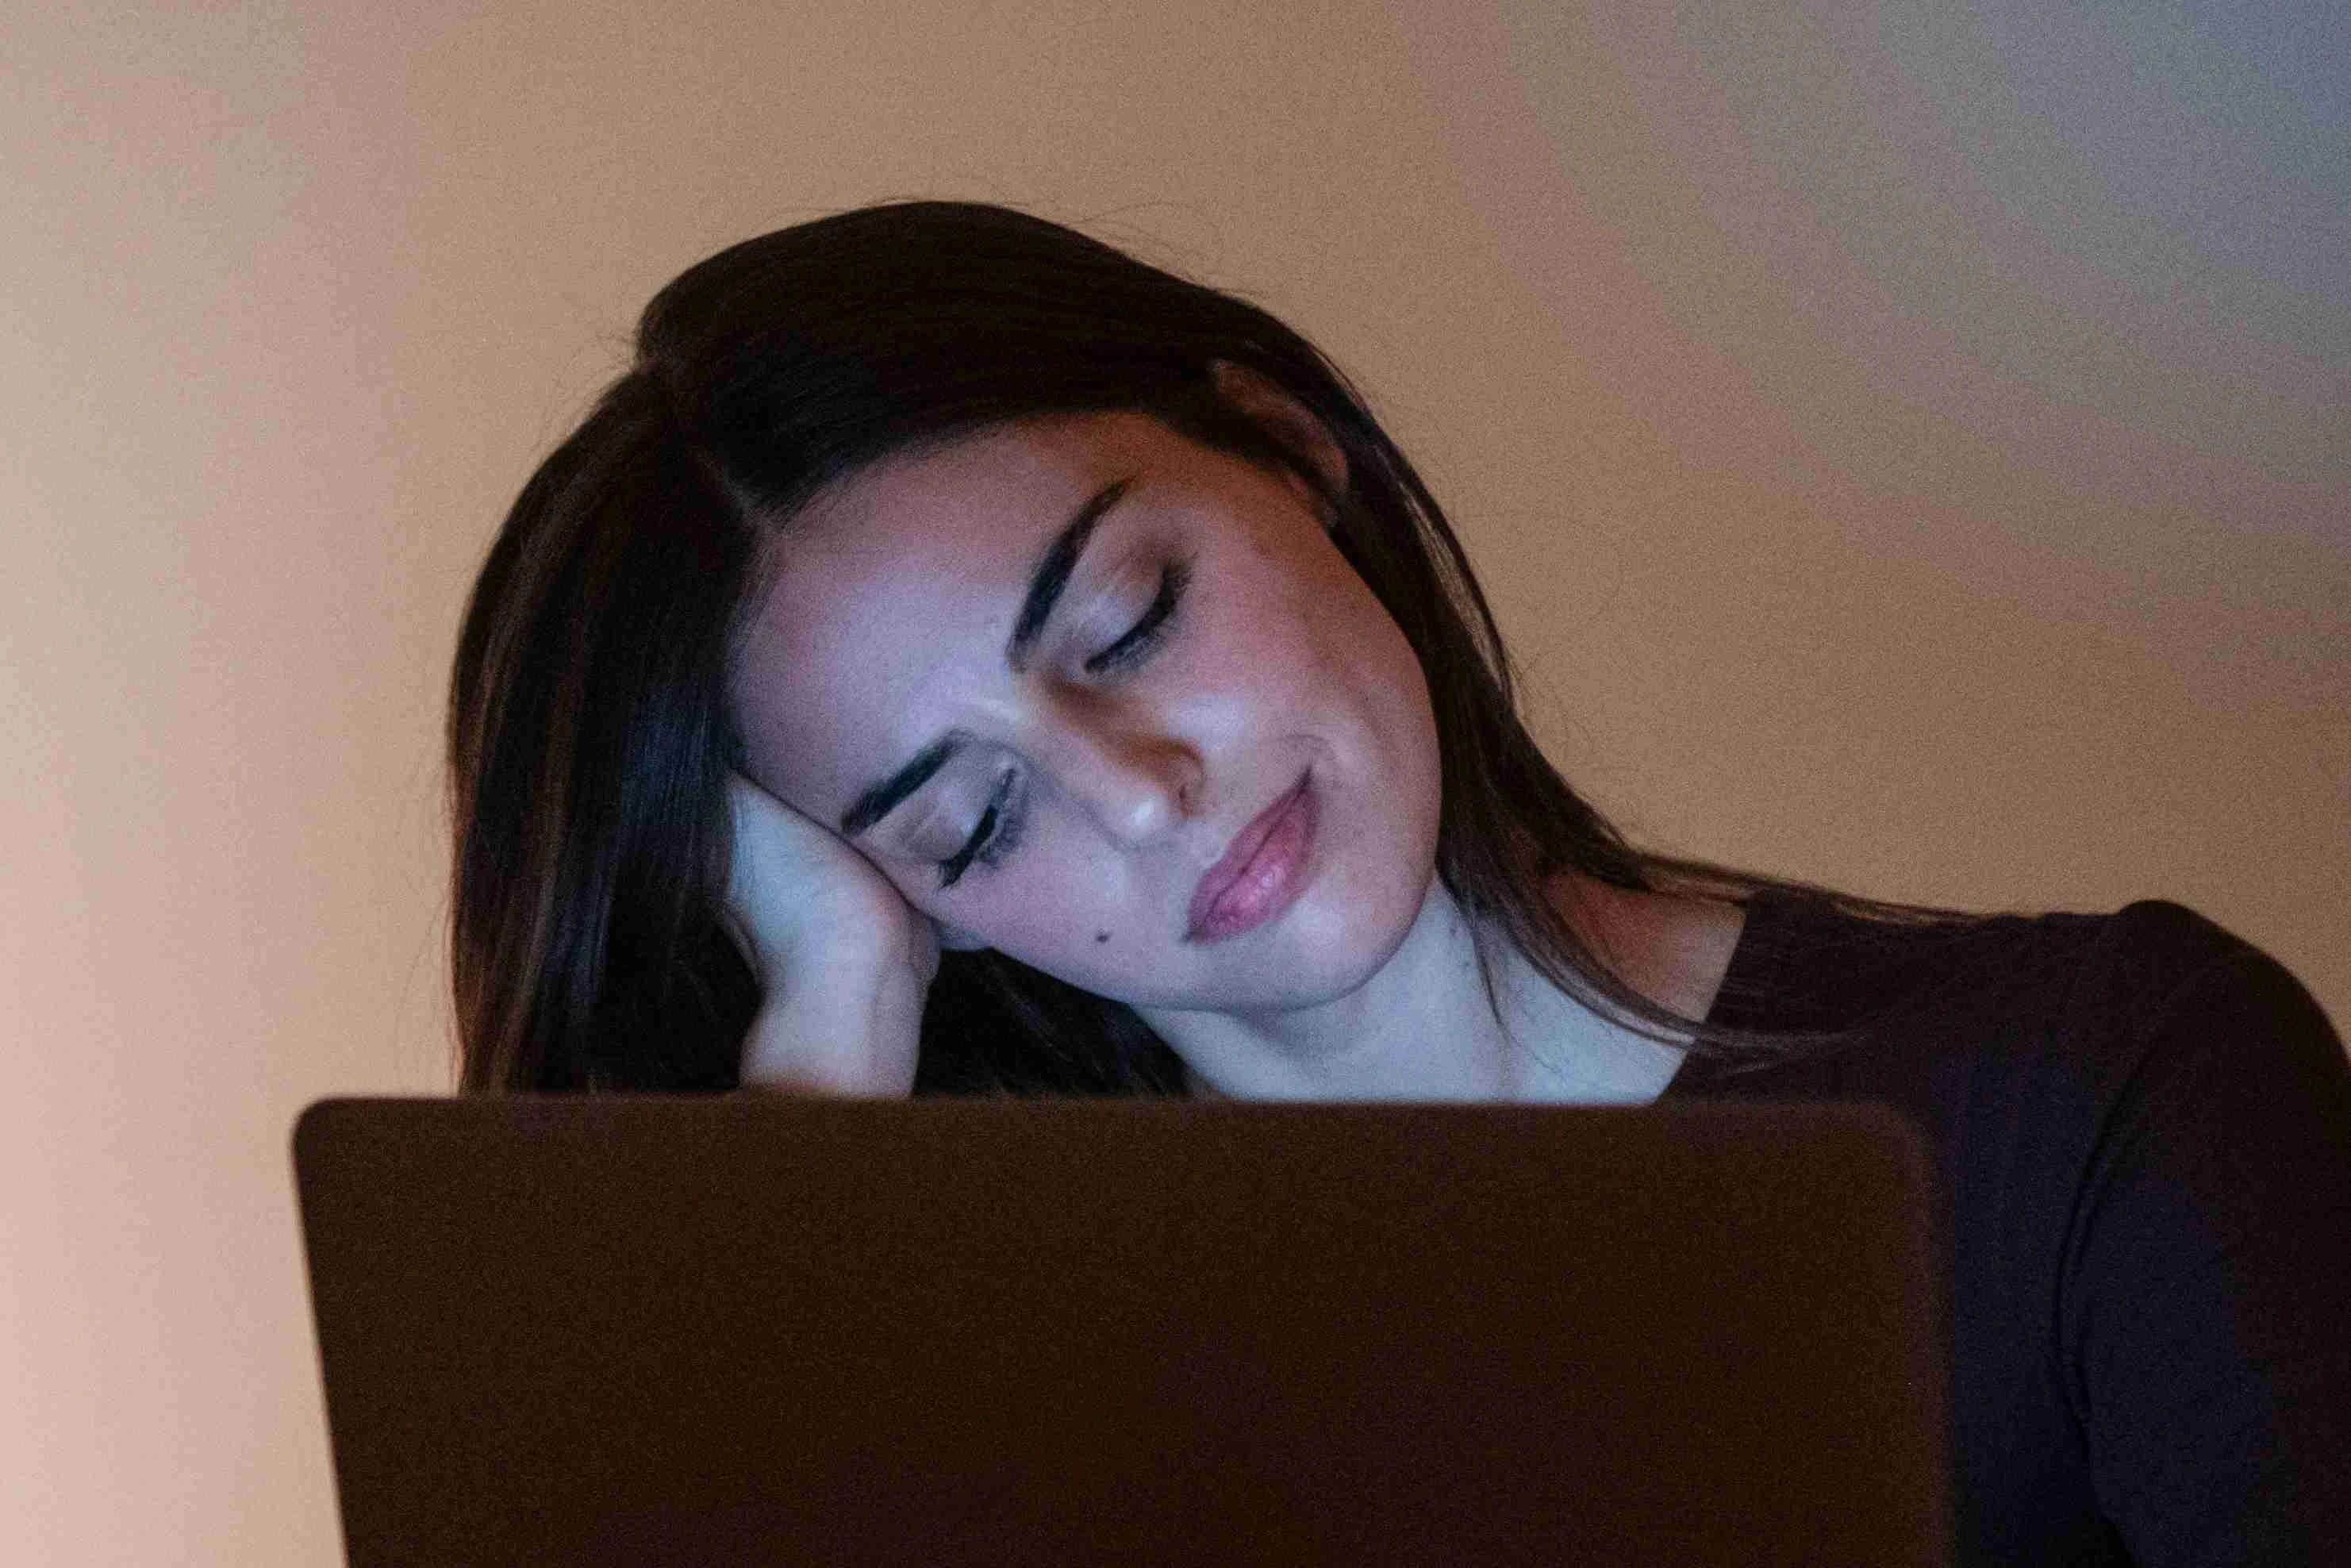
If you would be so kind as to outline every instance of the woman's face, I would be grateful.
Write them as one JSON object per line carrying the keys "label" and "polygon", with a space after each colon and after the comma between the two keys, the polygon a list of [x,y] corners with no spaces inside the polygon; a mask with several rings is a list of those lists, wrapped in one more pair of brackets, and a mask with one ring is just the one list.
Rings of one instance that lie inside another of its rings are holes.
{"label": "woman's face", "polygon": [[[1336,998],[1360,987],[1402,943],[1429,893],[1438,822],[1439,757],[1426,685],[1405,637],[1326,536],[1306,486],[1192,443],[1150,418],[1123,413],[1023,422],[872,469],[820,497],[791,524],[770,595],[755,614],[735,671],[735,700],[756,781],[852,842],[956,947],[987,946],[1090,992],[1144,1009],[1268,1015]],[[1274,918],[1221,940],[1187,939],[1196,889],[1241,831],[1307,779],[1314,831],[1296,897]],[[1043,562],[1081,514],[1095,522],[1016,669],[1007,654]],[[844,815],[941,742],[960,742],[942,766],[868,827],[842,829]]]}

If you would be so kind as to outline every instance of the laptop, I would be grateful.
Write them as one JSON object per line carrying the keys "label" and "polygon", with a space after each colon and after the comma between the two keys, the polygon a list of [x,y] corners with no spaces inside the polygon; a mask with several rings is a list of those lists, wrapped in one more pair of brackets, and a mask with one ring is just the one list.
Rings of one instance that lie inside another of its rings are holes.
{"label": "laptop", "polygon": [[1870,1103],[1736,1102],[1626,1107],[612,1096],[321,1100],[298,1120],[292,1147],[344,1540],[350,1563],[1499,1563],[1942,1565],[1951,1561],[1944,1293],[1925,1138],[1900,1111]]}

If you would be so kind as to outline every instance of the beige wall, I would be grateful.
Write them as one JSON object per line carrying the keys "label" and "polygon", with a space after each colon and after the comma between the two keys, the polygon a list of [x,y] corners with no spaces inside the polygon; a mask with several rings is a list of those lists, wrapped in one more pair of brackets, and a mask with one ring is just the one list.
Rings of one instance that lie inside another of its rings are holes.
{"label": "beige wall", "polygon": [[2188,12],[2097,24],[2045,5],[1641,4],[292,4],[22,8],[0,68],[0,968],[9,1082],[0,1141],[0,1533],[10,1562],[318,1563],[338,1541],[287,1154],[293,1116],[323,1093],[435,1090],[446,1083],[436,721],[459,600],[503,506],[616,359],[634,310],[662,280],[726,241],[837,206],[894,194],[967,194],[1025,204],[1264,299],[1353,370],[1454,512],[1534,680],[1541,728],[1569,771],[1648,842],[1905,898],[2046,909],[2179,898],[2270,948],[2351,1019],[2346,946],[2351,460],[2351,151],[2325,6],[2297,46],[2209,37]]}

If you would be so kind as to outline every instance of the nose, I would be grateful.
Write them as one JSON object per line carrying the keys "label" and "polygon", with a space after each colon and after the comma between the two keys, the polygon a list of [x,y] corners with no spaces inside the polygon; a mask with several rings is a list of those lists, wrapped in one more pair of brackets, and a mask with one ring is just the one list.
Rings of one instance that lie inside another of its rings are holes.
{"label": "nose", "polygon": [[1051,783],[1111,837],[1123,843],[1144,844],[1179,829],[1199,800],[1203,767],[1197,748],[1161,726],[1138,722],[1136,716],[1080,694],[1049,703],[1031,741],[1032,755]]}

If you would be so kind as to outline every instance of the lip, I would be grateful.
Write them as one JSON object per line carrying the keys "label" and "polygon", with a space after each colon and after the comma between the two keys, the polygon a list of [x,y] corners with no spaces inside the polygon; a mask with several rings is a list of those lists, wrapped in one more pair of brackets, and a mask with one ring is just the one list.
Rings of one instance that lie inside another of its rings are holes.
{"label": "lip", "polygon": [[1234,838],[1224,855],[1202,875],[1189,907],[1186,944],[1217,942],[1262,925],[1285,910],[1304,885],[1304,871],[1313,845],[1317,812],[1311,768],[1292,787],[1244,827]]}

